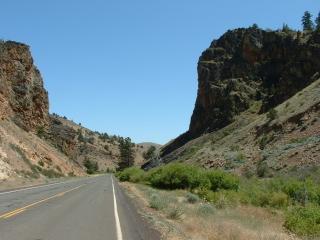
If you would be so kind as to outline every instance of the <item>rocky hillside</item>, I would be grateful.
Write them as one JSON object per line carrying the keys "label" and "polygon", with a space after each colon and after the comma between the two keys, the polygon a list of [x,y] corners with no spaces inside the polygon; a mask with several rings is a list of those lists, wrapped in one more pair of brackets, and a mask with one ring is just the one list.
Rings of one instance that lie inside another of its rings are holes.
{"label": "rocky hillside", "polygon": [[262,100],[262,105],[260,111],[262,113],[279,104],[292,96],[297,92],[307,86],[318,77],[320,66],[319,58],[320,54],[320,36],[319,32],[309,33],[303,33],[291,31],[266,31],[254,28],[230,30],[219,39],[212,42],[209,48],[202,53],[198,63],[198,95],[188,131],[162,150],[164,155],[181,146],[188,141],[209,132],[213,132],[226,126],[233,121],[235,116],[248,109],[253,101]]}
{"label": "rocky hillside", "polygon": [[[71,159],[82,165],[85,160],[89,160],[98,163],[99,169],[102,171],[113,170],[117,168],[120,156],[119,149],[119,144],[120,136],[110,135],[91,130],[73,122],[65,117],[61,117],[55,114],[49,116],[49,128],[45,129],[42,134],[41,137],[45,139]],[[142,165],[145,161],[142,154],[149,149],[150,144],[134,144],[135,159],[134,160],[136,165]]]}
{"label": "rocky hillside", "polygon": [[43,86],[43,81],[39,71],[34,65],[32,56],[27,45],[22,44],[10,41],[6,42],[0,42],[0,113],[1,119],[11,119],[19,126],[27,131],[33,131],[39,126],[46,126],[48,123],[48,110],[49,106],[48,101],[48,95]]}
{"label": "rocky hillside", "polygon": [[49,177],[57,177],[71,175],[84,175],[85,173],[82,167],[71,161],[67,157],[52,146],[39,138],[36,134],[40,129],[49,127],[48,98],[47,93],[43,86],[43,82],[39,70],[34,66],[32,57],[28,46],[15,42],[9,41],[7,42],[0,42],[0,142],[0,180],[18,181],[23,182],[27,179],[36,179],[40,181]]}
{"label": "rocky hillside", "polygon": [[[27,178],[39,181],[48,178],[64,176],[85,175],[86,170],[83,164],[86,159],[97,163],[101,171],[116,169],[119,159],[118,141],[119,137],[92,131],[77,124],[65,118],[49,114],[48,94],[43,85],[43,81],[40,73],[33,63],[33,59],[28,45],[10,41],[0,43],[0,44],[0,180],[25,182]],[[135,164],[144,164],[143,152],[147,151],[147,147],[142,145],[135,145]]]}
{"label": "rocky hillside", "polygon": [[[304,142],[310,144],[309,137],[314,141],[315,148],[319,147],[318,138],[320,133],[315,129],[318,125],[319,107],[320,93],[317,85],[313,85],[312,90],[306,88],[320,77],[320,32],[297,32],[286,29],[285,31],[267,31],[256,28],[230,30],[220,38],[212,42],[209,48],[202,53],[198,63],[198,93],[195,106],[191,120],[189,130],[165,146],[162,150],[162,156],[165,161],[180,159],[199,162],[206,167],[215,166],[229,167],[228,159],[234,159],[224,154],[239,154],[240,162],[245,162],[248,158],[257,163],[266,158],[262,153],[278,141],[284,141],[282,145],[291,142]],[[309,163],[315,162],[320,153],[307,157],[295,157]],[[300,129],[303,124],[304,130],[300,133]],[[282,160],[280,156],[272,158]],[[288,155],[285,159],[293,159]],[[286,101],[286,107],[281,106]],[[257,142],[263,142],[263,147]],[[267,115],[271,118],[266,121]],[[305,122],[305,118],[311,122]],[[227,152],[223,152],[227,148]]]}

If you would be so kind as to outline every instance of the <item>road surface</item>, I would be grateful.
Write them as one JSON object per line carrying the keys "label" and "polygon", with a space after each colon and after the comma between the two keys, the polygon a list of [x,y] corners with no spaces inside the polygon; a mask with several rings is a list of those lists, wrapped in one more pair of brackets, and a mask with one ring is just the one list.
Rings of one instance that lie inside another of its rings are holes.
{"label": "road surface", "polygon": [[77,179],[64,182],[4,192],[0,192],[0,240],[141,240],[155,240],[160,239],[158,233],[149,227],[147,223],[139,216],[131,201],[127,198],[117,184],[116,180],[110,175],[103,176]]}

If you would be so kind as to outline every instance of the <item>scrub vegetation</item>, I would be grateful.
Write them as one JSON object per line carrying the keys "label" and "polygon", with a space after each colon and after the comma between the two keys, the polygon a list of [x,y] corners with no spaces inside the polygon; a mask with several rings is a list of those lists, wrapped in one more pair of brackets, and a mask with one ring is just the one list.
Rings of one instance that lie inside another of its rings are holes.
{"label": "scrub vegetation", "polygon": [[[310,177],[302,179],[297,179],[290,177],[281,177],[265,178],[249,177],[251,178],[237,176],[229,172],[218,170],[206,170],[196,166],[179,163],[173,163],[155,168],[147,172],[135,167],[126,169],[116,174],[121,181],[127,181],[135,183],[141,183],[155,189],[170,191],[173,196],[175,191],[183,190],[187,192],[184,197],[186,202],[190,204],[201,203],[210,205],[201,205],[199,211],[200,215],[206,215],[205,208],[212,208],[221,210],[232,209],[237,209],[245,207],[251,207],[257,209],[263,209],[268,212],[281,216],[283,228],[301,237],[315,238],[320,237],[320,191],[318,183],[318,179]],[[180,219],[184,210],[178,207],[179,205],[173,202],[168,197],[164,198],[159,196],[158,190],[152,190],[149,201],[150,207],[157,210],[162,210],[170,207],[170,211],[166,214],[172,219]]]}

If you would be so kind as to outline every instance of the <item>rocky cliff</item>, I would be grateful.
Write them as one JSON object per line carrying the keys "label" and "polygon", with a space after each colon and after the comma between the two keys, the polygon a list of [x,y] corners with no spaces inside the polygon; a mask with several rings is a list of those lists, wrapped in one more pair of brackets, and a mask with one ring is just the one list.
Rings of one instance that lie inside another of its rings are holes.
{"label": "rocky cliff", "polygon": [[[71,175],[86,175],[86,169],[83,164],[86,159],[98,164],[100,171],[111,170],[117,168],[119,157],[118,141],[119,137],[92,131],[66,118],[60,117],[56,114],[49,114],[48,94],[43,85],[41,74],[34,64],[30,50],[28,45],[11,41],[0,41],[0,181],[13,181],[24,179],[39,181],[52,177],[59,177]],[[135,164],[144,164],[143,152],[147,151],[147,147],[140,145],[135,145]]]}
{"label": "rocky cliff", "polygon": [[254,102],[261,101],[259,113],[264,113],[288,99],[317,79],[320,71],[320,32],[304,33],[287,30],[283,31],[267,31],[256,28],[242,28],[227,32],[217,40],[213,41],[208,49],[203,52],[198,63],[198,92],[194,110],[191,119],[189,130],[170,143],[162,149],[162,156],[165,156],[192,140],[204,134],[217,131],[233,122],[236,116],[249,109]]}
{"label": "rocky cliff", "polygon": [[1,41],[0,44],[0,178],[1,184],[0,188],[5,187],[12,187],[34,181],[38,183],[44,181],[48,178],[72,175],[84,175],[85,171],[82,166],[70,160],[66,155],[62,153],[48,142],[38,137],[41,133],[50,127],[48,95],[43,85],[43,81],[40,73],[34,64],[30,49],[27,45],[11,41]]}
{"label": "rocky cliff", "polygon": [[46,91],[43,86],[43,81],[39,70],[34,66],[32,57],[28,46],[24,44],[9,41],[7,42],[0,42],[0,115],[2,119],[11,119],[18,125],[27,131],[34,130],[40,126],[46,126],[48,122],[48,96]]}

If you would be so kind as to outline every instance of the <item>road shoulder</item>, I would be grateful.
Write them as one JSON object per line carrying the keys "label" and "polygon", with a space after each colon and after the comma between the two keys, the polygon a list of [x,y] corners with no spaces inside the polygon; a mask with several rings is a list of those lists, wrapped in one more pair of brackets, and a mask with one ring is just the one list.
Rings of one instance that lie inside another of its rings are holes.
{"label": "road shoulder", "polygon": [[130,191],[128,191],[127,187],[121,183],[119,185],[118,181],[114,181],[119,213],[121,227],[123,232],[124,239],[130,239],[153,240],[163,239],[160,232],[156,229],[156,225],[153,224],[142,212],[144,211],[143,207]]}

